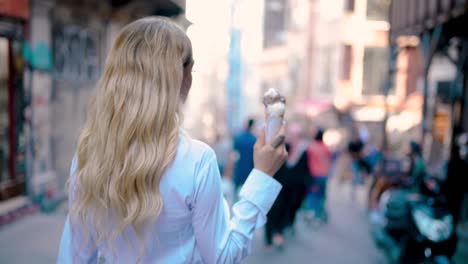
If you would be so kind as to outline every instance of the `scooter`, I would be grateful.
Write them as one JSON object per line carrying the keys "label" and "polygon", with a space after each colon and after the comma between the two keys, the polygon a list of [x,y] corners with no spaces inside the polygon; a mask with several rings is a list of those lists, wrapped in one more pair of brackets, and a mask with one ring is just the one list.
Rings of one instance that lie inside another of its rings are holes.
{"label": "scooter", "polygon": [[410,264],[426,263],[443,264],[447,264],[451,263],[450,259],[454,253],[456,245],[455,229],[452,216],[445,204],[443,197],[441,197],[439,188],[440,184],[434,179],[430,179],[426,185],[431,187],[422,192],[415,192],[408,188],[398,188],[387,190],[381,197],[379,204],[379,209],[380,217],[374,217],[371,223],[372,229],[372,233],[377,245],[385,252],[389,259],[390,263]]}

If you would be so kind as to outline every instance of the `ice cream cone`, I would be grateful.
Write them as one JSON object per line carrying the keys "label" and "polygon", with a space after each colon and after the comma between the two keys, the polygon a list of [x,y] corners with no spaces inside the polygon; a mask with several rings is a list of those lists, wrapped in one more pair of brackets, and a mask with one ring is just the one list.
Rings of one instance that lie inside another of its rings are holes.
{"label": "ice cream cone", "polygon": [[276,89],[271,88],[263,95],[263,102],[265,106],[266,120],[265,137],[266,143],[271,143],[275,138],[281,128],[283,124],[283,120],[285,111],[285,104],[286,100]]}
{"label": "ice cream cone", "polygon": [[274,139],[276,135],[277,135],[283,124],[283,117],[281,116],[269,116],[271,117],[267,117],[266,124],[266,128],[265,135],[266,143],[271,143]]}

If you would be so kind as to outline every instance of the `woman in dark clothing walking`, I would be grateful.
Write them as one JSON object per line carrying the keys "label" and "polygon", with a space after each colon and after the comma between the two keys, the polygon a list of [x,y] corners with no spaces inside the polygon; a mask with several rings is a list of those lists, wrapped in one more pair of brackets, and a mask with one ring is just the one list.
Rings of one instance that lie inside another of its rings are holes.
{"label": "woman in dark clothing walking", "polygon": [[285,183],[287,195],[286,198],[289,205],[289,210],[287,210],[287,217],[285,220],[285,228],[294,226],[296,217],[298,211],[301,207],[305,197],[306,193],[306,188],[307,184],[311,177],[310,176],[308,168],[308,159],[306,150],[306,146],[304,146],[305,149],[300,149],[300,158],[292,163],[287,163],[285,166],[287,170],[287,174],[281,173],[278,178],[283,177],[285,178],[280,180]]}
{"label": "woman in dark clothing walking", "polygon": [[[289,206],[287,197],[289,196],[290,191],[283,184],[283,187],[279,194],[277,199],[273,205],[270,211],[267,215],[267,222],[265,226],[265,245],[267,249],[270,249],[273,244],[273,239],[275,239],[275,246],[282,246],[284,242],[283,235],[285,224],[285,214],[287,211]],[[286,178],[288,173],[287,167],[284,164],[280,169],[275,175],[275,177],[277,180]],[[283,182],[280,183],[284,184]]]}
{"label": "woman in dark clothing walking", "polygon": [[296,215],[302,204],[306,193],[306,182],[310,177],[307,162],[307,154],[306,150],[310,142],[300,140],[300,135],[292,135],[292,139],[286,147],[290,154],[287,164],[284,164],[275,175],[274,178],[283,185],[283,187],[278,197],[267,216],[267,221],[265,229],[265,240],[267,249],[274,245],[282,248],[284,244],[283,232],[285,228],[294,226]]}

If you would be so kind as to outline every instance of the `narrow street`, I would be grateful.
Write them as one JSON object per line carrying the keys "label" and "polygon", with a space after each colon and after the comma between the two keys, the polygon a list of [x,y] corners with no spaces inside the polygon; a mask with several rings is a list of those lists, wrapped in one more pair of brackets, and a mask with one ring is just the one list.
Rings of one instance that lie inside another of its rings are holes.
{"label": "narrow street", "polygon": [[4,227],[0,231],[0,255],[2,264],[20,264],[25,263],[48,264],[56,263],[56,259],[59,242],[66,216],[66,212],[60,211],[52,214],[36,214],[25,218]]}
{"label": "narrow street", "polygon": [[252,255],[244,262],[248,264],[265,263],[286,263],[290,264],[303,263],[338,264],[356,263],[365,264],[381,264],[386,263],[384,256],[376,249],[369,232],[364,203],[365,196],[366,194],[364,188],[359,190],[356,201],[350,201],[350,190],[349,185],[339,185],[334,181],[329,188],[329,196],[328,207],[330,220],[328,224],[320,227],[315,227],[307,226],[302,220],[302,215],[298,217],[299,220],[296,226],[295,236],[287,235],[287,243],[285,247],[282,251],[265,252],[263,245],[263,229],[257,233],[254,243]]}
{"label": "narrow street", "polygon": [[[330,221],[328,225],[316,228],[306,226],[302,221],[302,217],[297,225],[295,238],[288,235],[287,245],[282,252],[274,251],[266,253],[263,247],[263,230],[258,231],[255,239],[252,254],[244,263],[250,264],[259,263],[286,263],[290,264],[303,263],[337,264],[356,263],[364,264],[385,263],[385,259],[376,249],[369,234],[363,201],[365,196],[364,190],[359,191],[357,201],[353,202],[349,200],[349,185],[331,184],[329,191],[329,201]],[[7,226],[0,231],[0,256],[2,256],[2,263],[9,264],[26,263],[47,264],[54,263],[66,213],[63,209],[50,215],[38,214],[26,218]]]}

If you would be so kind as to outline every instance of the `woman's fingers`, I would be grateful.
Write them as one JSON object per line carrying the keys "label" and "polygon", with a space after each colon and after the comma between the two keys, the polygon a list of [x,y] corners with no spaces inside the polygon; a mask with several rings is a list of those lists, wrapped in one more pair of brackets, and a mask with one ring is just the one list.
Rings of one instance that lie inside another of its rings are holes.
{"label": "woman's fingers", "polygon": [[280,129],[277,134],[277,136],[285,135],[285,126],[286,122],[284,121]]}
{"label": "woman's fingers", "polygon": [[288,155],[288,153],[284,144],[280,148],[276,149],[276,153],[277,152],[279,157],[283,162],[287,159]]}
{"label": "woman's fingers", "polygon": [[273,141],[270,143],[272,147],[276,149],[280,146],[285,142],[285,122],[283,122],[283,124],[277,134]]}
{"label": "woman's fingers", "polygon": [[285,146],[282,148],[282,155],[284,160],[286,160],[288,157],[288,153]]}
{"label": "woman's fingers", "polygon": [[285,136],[284,135],[280,135],[278,136],[271,142],[271,146],[276,149],[277,148],[284,143],[285,139]]}

